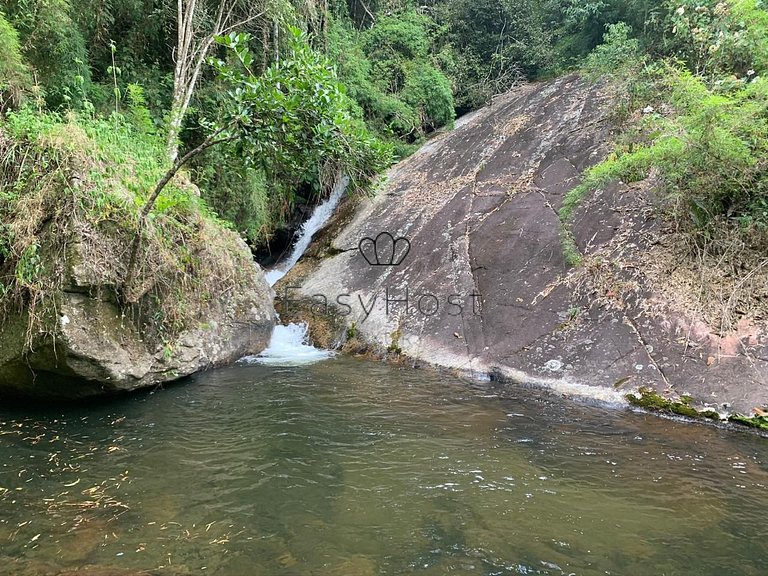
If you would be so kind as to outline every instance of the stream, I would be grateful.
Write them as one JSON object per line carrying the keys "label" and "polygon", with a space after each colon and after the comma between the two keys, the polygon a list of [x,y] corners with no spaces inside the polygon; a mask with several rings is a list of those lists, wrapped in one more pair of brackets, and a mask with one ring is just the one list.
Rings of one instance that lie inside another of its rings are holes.
{"label": "stream", "polygon": [[339,357],[298,365],[250,362],[196,376],[175,386],[87,405],[64,408],[0,407],[0,574],[43,574],[90,565],[158,571],[163,574],[270,575],[500,575],[504,574],[649,575],[762,575],[768,572],[768,540],[763,515],[768,506],[768,446],[757,436],[626,411],[578,404],[533,389],[502,393],[491,383],[477,384],[434,372],[407,369],[353,358]]}
{"label": "stream", "polygon": [[[57,407],[0,406],[0,576],[74,574],[142,574],[248,576],[518,575],[762,575],[768,573],[768,534],[763,517],[768,507],[768,446],[760,437],[623,410],[585,405],[532,389],[501,390],[491,382],[470,382],[445,373],[415,370],[342,356],[307,345],[306,325],[276,326],[268,349],[231,367],[203,373],[170,387],[86,404]],[[266,274],[272,285],[293,266],[343,195],[346,181],[341,179],[326,202],[318,206],[302,231],[288,259]]]}

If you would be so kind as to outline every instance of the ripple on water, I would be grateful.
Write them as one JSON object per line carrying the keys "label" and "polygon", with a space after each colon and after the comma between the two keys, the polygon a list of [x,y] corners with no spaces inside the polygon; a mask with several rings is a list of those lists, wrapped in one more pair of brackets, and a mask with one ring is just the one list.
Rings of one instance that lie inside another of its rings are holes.
{"label": "ripple on water", "polygon": [[0,536],[2,555],[64,569],[88,564],[145,570],[168,565],[196,574],[240,575],[245,574],[479,574],[723,574],[723,567],[738,564],[743,574],[765,574],[768,540],[754,513],[767,505],[766,449],[761,439],[626,412],[566,403],[535,391],[518,391],[513,399],[441,375],[340,358],[304,367],[241,366],[200,375],[187,384],[86,407],[52,410],[0,409]]}

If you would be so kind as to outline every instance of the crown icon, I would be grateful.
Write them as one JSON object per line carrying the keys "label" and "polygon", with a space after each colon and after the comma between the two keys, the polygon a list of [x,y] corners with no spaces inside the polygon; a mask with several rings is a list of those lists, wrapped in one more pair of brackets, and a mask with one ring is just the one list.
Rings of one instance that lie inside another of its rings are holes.
{"label": "crown icon", "polygon": [[370,266],[397,266],[402,263],[409,252],[411,246],[409,240],[404,237],[400,237],[396,238],[391,234],[387,232],[381,232],[375,238],[365,237],[361,239],[358,245],[359,250]]}

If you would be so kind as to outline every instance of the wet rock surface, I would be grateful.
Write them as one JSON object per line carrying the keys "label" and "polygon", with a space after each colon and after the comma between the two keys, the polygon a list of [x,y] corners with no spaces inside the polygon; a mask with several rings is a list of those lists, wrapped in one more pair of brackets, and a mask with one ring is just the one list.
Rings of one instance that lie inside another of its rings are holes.
{"label": "wet rock surface", "polygon": [[[428,143],[416,154],[393,168],[384,189],[375,197],[343,208],[298,266],[276,286],[278,311],[285,320],[326,315],[342,321],[346,331],[315,331],[317,344],[338,346],[351,337],[383,353],[390,352],[468,373],[482,373],[510,383],[546,385],[568,394],[622,401],[627,391],[645,386],[667,396],[691,394],[697,404],[747,413],[767,400],[763,390],[768,355],[764,326],[743,325],[740,333],[720,334],[662,295],[663,276],[650,273],[649,259],[660,257],[653,249],[666,234],[655,207],[658,202],[652,180],[630,185],[617,183],[582,200],[569,226],[584,260],[572,269],[563,257],[559,211],[566,193],[578,183],[583,170],[603,159],[611,148],[610,100],[599,87],[573,75],[544,83],[522,86],[495,100],[493,104],[458,122],[456,129]],[[362,239],[370,237],[378,251],[379,261],[369,262],[370,241],[358,250]],[[408,240],[411,249],[403,256],[403,243],[395,245],[382,232]]]}

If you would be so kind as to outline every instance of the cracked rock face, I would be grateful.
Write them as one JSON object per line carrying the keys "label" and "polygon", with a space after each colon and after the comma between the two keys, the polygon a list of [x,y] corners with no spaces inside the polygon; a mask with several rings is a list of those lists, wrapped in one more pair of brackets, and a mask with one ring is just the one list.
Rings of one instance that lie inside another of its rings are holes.
{"label": "cracked rock face", "polygon": [[[683,328],[694,322],[662,297],[642,268],[642,257],[661,230],[653,215],[653,184],[614,185],[585,199],[575,213],[571,228],[585,261],[575,270],[566,264],[561,247],[561,225],[557,213],[567,192],[577,184],[583,171],[603,159],[610,149],[609,101],[599,88],[574,75],[549,82],[522,86],[495,100],[493,104],[459,121],[455,130],[429,142],[418,153],[392,168],[385,188],[375,198],[362,201],[342,224],[330,225],[301,264],[277,285],[279,314],[312,308],[312,317],[326,313],[353,329],[345,332],[381,350],[399,351],[412,358],[470,373],[487,373],[505,381],[546,385],[569,394],[621,401],[627,390],[647,385],[664,394],[689,393],[700,402],[720,407],[725,402],[744,412],[766,401],[761,387],[768,374],[757,358],[766,356],[763,331],[756,330],[744,349],[727,357],[718,351],[718,340],[705,330],[686,335]],[[382,232],[407,239],[411,247],[398,265],[404,246],[376,240]],[[320,345],[339,345],[346,336],[340,332]],[[379,262],[372,258],[369,238],[377,243]]]}

